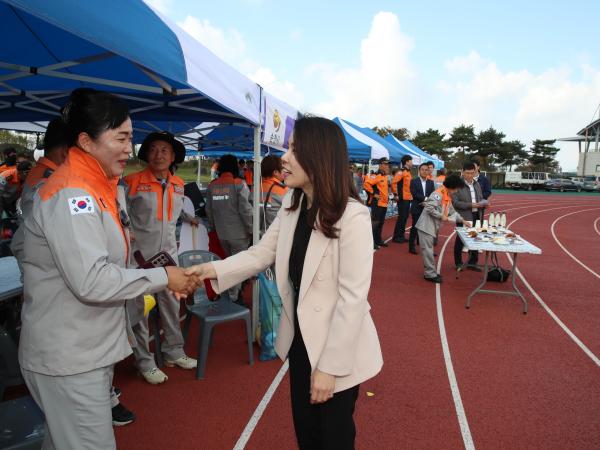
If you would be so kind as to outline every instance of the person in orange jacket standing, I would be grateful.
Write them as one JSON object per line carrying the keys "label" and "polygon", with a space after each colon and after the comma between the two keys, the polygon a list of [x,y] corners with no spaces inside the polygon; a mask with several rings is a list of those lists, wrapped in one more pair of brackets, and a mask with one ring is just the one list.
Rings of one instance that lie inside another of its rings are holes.
{"label": "person in orange jacket standing", "polygon": [[384,223],[389,200],[388,176],[389,170],[389,160],[386,158],[382,158],[378,161],[379,167],[378,173],[373,177],[366,178],[364,184],[364,188],[369,195],[370,201],[372,223],[372,227],[374,246],[376,250],[382,247],[389,247],[382,239],[382,230]]}
{"label": "person in orange jacket standing", "polygon": [[[169,253],[174,261],[178,261],[176,234],[176,225],[179,218],[197,227],[199,220],[183,211],[184,189],[184,180],[174,175],[175,165],[185,161],[185,147],[169,132],[154,132],[147,136],[141,146],[138,155],[139,159],[148,163],[148,167],[142,171],[131,174],[123,178],[126,188],[127,211],[129,215],[134,238],[132,245],[134,251],[139,250],[146,259],[161,251]],[[161,291],[156,296],[160,318],[164,332],[164,341],[161,347],[167,368],[177,366],[184,369],[195,369],[197,360],[186,355],[183,348],[184,344],[179,318],[180,304],[169,291]],[[152,353],[149,348],[149,336],[148,319],[144,318],[132,327],[137,344],[134,348],[136,366],[143,378],[150,384],[160,384],[168,380],[167,375],[157,367]]]}
{"label": "person in orange jacket standing", "polygon": [[413,164],[412,157],[409,155],[404,155],[401,160],[401,168],[396,174],[392,182],[392,191],[397,195],[398,213],[397,221],[394,230],[393,241],[397,243],[402,243],[407,242],[405,235],[406,222],[407,222],[411,204],[412,198],[410,191],[410,185],[412,178],[410,170]]}

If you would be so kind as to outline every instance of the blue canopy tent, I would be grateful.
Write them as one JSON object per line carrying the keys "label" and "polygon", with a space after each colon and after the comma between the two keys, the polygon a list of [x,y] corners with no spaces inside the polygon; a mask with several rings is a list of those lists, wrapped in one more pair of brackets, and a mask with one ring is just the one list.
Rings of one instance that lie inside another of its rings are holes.
{"label": "blue canopy tent", "polygon": [[[260,147],[259,127],[263,92],[260,87],[225,63],[175,24],[141,0],[116,0],[90,1],[68,0],[0,0],[0,122],[25,122],[48,121],[57,116],[72,90],[81,87],[89,87],[114,92],[127,102],[139,136],[157,128],[175,130],[175,123],[181,132],[205,121],[243,123],[254,127],[253,147],[258,154]],[[258,240],[258,208],[255,212],[255,240]],[[255,169],[260,170],[259,162],[255,158]]]}
{"label": "blue canopy tent", "polygon": [[0,0],[0,41],[4,43],[0,49],[0,121],[25,121],[48,120],[56,115],[72,89],[84,86],[108,90],[120,94],[129,104],[133,118],[144,120],[183,121],[201,122],[209,120],[220,121],[226,117],[230,120],[255,124],[259,122],[260,87],[223,62],[181,29],[140,0],[108,0],[101,2],[84,2],[64,0]]}
{"label": "blue canopy tent", "polygon": [[386,141],[387,141],[404,149],[412,155],[415,162],[419,164],[428,161],[432,161],[436,169],[444,168],[444,162],[438,158],[435,157],[427,153],[412,143],[411,141],[407,140],[400,141],[391,134],[385,137]]}
{"label": "blue canopy tent", "polygon": [[332,120],[341,127],[345,137],[350,162],[360,162],[367,163],[371,158],[371,146],[365,143],[360,141],[353,136],[357,133],[349,132],[347,123],[338,117],[337,117]]}
{"label": "blue canopy tent", "polygon": [[373,130],[369,128],[364,127],[360,129],[364,134],[377,142],[379,142],[387,148],[389,153],[389,158],[391,162],[398,163],[400,162],[402,157],[409,153],[405,149],[392,145],[377,133]]}

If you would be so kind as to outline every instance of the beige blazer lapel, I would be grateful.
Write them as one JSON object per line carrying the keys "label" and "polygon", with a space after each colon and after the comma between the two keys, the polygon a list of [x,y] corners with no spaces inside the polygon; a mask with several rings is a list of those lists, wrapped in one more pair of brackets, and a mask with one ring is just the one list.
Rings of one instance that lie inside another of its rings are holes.
{"label": "beige blazer lapel", "polygon": [[315,275],[324,253],[330,241],[321,231],[313,230],[311,234],[310,240],[308,245],[303,267],[302,277],[299,296],[299,303],[302,301]]}

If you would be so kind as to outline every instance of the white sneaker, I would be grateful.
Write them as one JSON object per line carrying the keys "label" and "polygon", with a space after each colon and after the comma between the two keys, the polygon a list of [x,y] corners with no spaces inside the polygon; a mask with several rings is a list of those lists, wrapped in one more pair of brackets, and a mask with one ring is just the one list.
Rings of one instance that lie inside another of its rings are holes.
{"label": "white sneaker", "polygon": [[168,376],[162,371],[155,367],[150,370],[145,372],[140,372],[141,376],[149,383],[154,385],[163,383],[168,380]]}
{"label": "white sneaker", "polygon": [[463,253],[467,253],[470,251],[465,247],[463,247],[462,251]]}
{"label": "white sneaker", "polygon": [[197,360],[185,355],[173,361],[164,360],[164,362],[167,367],[172,367],[177,366],[184,369],[193,369],[197,367]]}

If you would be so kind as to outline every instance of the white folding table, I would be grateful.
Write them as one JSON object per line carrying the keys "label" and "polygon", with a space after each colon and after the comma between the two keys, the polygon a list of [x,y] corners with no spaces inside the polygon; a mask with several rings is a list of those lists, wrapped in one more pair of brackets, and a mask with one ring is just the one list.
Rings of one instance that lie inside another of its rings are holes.
{"label": "white folding table", "polygon": [[[522,253],[539,255],[542,254],[542,250],[520,237],[518,238],[519,244],[515,244],[508,238],[506,244],[497,244],[490,241],[483,241],[469,236],[466,228],[462,227],[457,227],[456,232],[467,250],[472,251],[483,251],[485,254],[485,260],[483,270],[483,277],[481,283],[469,294],[465,308],[470,308],[472,299],[476,294],[483,293],[514,296],[519,297],[523,305],[523,314],[526,314],[528,310],[528,305],[526,300],[516,285],[517,256]],[[485,289],[485,287],[488,282],[487,277],[491,254],[495,252],[511,253],[513,261],[510,275],[512,290]],[[485,234],[479,233],[477,237],[489,236]]]}

